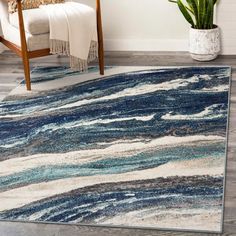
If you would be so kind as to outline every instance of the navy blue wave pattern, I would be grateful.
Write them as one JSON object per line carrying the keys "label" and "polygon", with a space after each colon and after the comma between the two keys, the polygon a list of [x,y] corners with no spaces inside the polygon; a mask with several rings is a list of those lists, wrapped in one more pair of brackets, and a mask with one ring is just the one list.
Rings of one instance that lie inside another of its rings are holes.
{"label": "navy blue wave pattern", "polygon": [[[155,138],[170,135],[183,136],[197,134],[218,134],[225,135],[226,131],[228,104],[228,90],[220,92],[216,91],[211,92],[207,92],[203,89],[225,85],[229,87],[229,77],[228,72],[229,68],[220,68],[192,68],[172,69],[161,71],[155,70],[150,72],[123,74],[112,76],[104,80],[98,80],[70,87],[63,90],[48,92],[47,96],[41,96],[24,100],[8,101],[2,103],[0,107],[2,116],[0,127],[1,133],[0,149],[1,159],[8,158],[15,153],[19,156],[31,155],[37,153],[47,153],[64,152],[97,146],[99,142],[105,142],[124,138],[131,139],[141,136],[143,138]],[[196,75],[200,76],[209,74],[213,78],[209,80],[199,78],[199,82],[195,83],[186,83],[186,85],[175,89],[166,90],[135,95],[135,92],[129,96],[123,96],[119,97],[119,92],[121,92],[126,89],[132,89],[139,85],[156,85],[166,82],[170,82],[179,78],[184,80]],[[211,113],[216,115],[211,118],[187,120],[170,119],[169,121],[161,117],[171,112],[172,116],[176,114],[190,115],[199,113],[212,106]],[[105,123],[97,123],[90,125],[64,128],[63,125],[75,122],[82,123],[85,121],[91,121],[122,118],[130,118],[130,120],[124,120]],[[81,100],[91,100],[91,102],[82,105],[69,108],[57,109],[57,107],[76,102]],[[132,117],[141,116],[147,116],[154,115],[153,119],[143,122]],[[10,149],[3,146],[7,144],[15,144],[15,137],[22,142],[22,144],[12,145]],[[10,115],[23,115],[13,119],[3,118],[5,114]],[[111,96],[116,93],[118,94],[114,99],[107,99],[106,96]],[[55,130],[49,128],[54,123],[59,128]],[[222,115],[217,116],[221,111]],[[47,130],[42,129],[48,126]],[[55,137],[65,137],[62,139]]]}
{"label": "navy blue wave pattern", "polygon": [[[101,224],[152,227],[165,227],[172,228],[208,230],[220,229],[221,223],[224,170],[226,146],[230,73],[230,67],[187,67],[183,68],[155,69],[116,74],[106,77],[65,87],[59,90],[43,92],[44,94],[31,97],[10,97],[0,104],[0,176],[0,198],[6,194],[23,194],[19,190],[35,187],[42,192],[45,186],[52,186],[52,193],[38,199],[26,200],[23,204],[16,198],[12,208],[0,206],[0,219]],[[67,76],[65,69],[43,68],[42,75],[37,71],[37,83]],[[183,225],[187,218],[192,222],[192,226]],[[58,181],[62,181],[61,191],[56,188]],[[63,183],[72,187],[64,190]],[[209,219],[206,225],[203,219]],[[159,223],[155,224],[155,218]]]}
{"label": "navy blue wave pattern", "polygon": [[142,169],[154,168],[172,161],[184,160],[203,159],[211,156],[216,159],[220,159],[222,155],[221,151],[225,149],[225,144],[220,142],[216,143],[207,145],[197,146],[188,146],[179,148],[179,147],[170,148],[157,151],[149,153],[143,153],[124,158],[120,157],[112,158],[108,158],[103,160],[99,160],[93,161],[89,163],[78,165],[70,165],[66,164],[62,165],[53,165],[41,166],[37,168],[31,169],[21,172],[6,176],[0,177],[0,192],[5,190],[9,190],[16,187],[23,186],[34,183],[38,183],[46,181],[72,177],[79,176],[91,176],[105,174],[118,174],[138,170],[142,167]]}
{"label": "navy blue wave pattern", "polygon": [[[68,77],[78,75],[78,76],[85,73],[91,73],[100,71],[98,66],[90,66],[88,67],[88,71],[84,72],[75,71],[70,68],[71,67],[65,66],[36,66],[31,72],[32,76],[31,77],[31,83],[34,84],[42,82],[57,80],[65,77],[66,76]],[[105,66],[105,71],[113,67],[107,66]],[[25,80],[22,80],[21,84],[25,84]]]}
{"label": "navy blue wave pattern", "polygon": [[48,222],[78,222],[86,224],[96,224],[97,219],[111,218],[118,214],[147,208],[150,209],[155,208],[155,211],[162,210],[163,207],[170,210],[177,208],[181,209],[188,208],[195,210],[198,209],[206,209],[210,208],[217,209],[222,199],[222,177],[215,178],[207,176],[199,177],[181,178],[177,179],[175,178],[163,179],[163,178],[144,181],[130,182],[120,183],[118,187],[110,184],[95,186],[96,191],[92,188],[87,188],[70,192],[66,194],[43,200],[29,205],[20,209],[17,209],[1,214],[2,219],[24,219],[29,220],[35,214],[39,214],[37,220]]}

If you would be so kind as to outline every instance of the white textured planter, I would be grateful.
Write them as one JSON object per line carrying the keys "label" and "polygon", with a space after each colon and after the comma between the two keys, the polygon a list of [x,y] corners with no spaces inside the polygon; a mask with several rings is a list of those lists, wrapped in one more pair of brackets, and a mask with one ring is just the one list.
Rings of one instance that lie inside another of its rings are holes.
{"label": "white textured planter", "polygon": [[221,47],[220,42],[220,31],[218,27],[215,27],[217,28],[207,30],[203,30],[195,29],[191,28],[190,31],[189,44],[190,48],[189,50],[191,55],[193,59],[200,61],[209,61],[215,59],[218,55],[220,51]]}

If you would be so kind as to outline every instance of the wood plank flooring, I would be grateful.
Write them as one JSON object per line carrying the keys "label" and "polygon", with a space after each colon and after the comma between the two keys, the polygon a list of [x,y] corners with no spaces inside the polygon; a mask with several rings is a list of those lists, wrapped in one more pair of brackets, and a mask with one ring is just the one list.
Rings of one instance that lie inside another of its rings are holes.
{"label": "wood plank flooring", "polygon": [[[106,65],[145,66],[165,66],[214,65],[227,65],[232,66],[232,75],[231,106],[228,150],[227,171],[226,184],[225,207],[224,224],[224,236],[236,236],[236,56],[221,56],[215,61],[206,63],[202,63],[194,61],[190,58],[188,53],[180,52],[176,53],[170,52],[159,53],[131,52],[105,52],[105,59]],[[157,235],[164,236],[186,236],[209,235],[221,235],[219,234],[194,233],[186,232],[160,231],[154,230],[125,229],[117,228],[94,227],[71,225],[42,224],[26,223],[0,222],[0,236],[85,236],[153,236]],[[20,59],[10,52],[7,51],[0,55],[0,100],[4,97],[17,85],[19,78],[23,78],[23,68]],[[68,59],[64,57],[51,56],[32,60],[31,66],[38,64],[42,64],[63,65],[68,64]]]}

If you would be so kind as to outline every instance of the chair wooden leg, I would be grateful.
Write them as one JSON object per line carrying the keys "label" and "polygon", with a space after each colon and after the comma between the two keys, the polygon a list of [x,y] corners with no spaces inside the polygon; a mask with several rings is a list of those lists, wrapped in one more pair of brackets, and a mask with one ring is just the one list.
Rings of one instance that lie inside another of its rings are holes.
{"label": "chair wooden leg", "polygon": [[103,46],[99,45],[98,48],[99,48],[98,53],[99,61],[99,65],[100,75],[104,75],[104,57]]}
{"label": "chair wooden leg", "polygon": [[104,75],[104,58],[103,45],[100,45],[99,43],[99,53],[98,51],[99,57],[99,64],[100,74],[103,75]]}
{"label": "chair wooden leg", "polygon": [[99,62],[100,74],[103,75],[104,75],[104,52],[103,39],[102,22],[101,15],[101,11],[100,0],[97,0],[96,4],[97,12],[97,24],[98,40],[98,50]]}
{"label": "chair wooden leg", "polygon": [[31,90],[31,86],[30,73],[30,67],[28,55],[27,53],[24,53],[23,58],[22,56],[24,69],[25,79],[26,87],[29,92]]}
{"label": "chair wooden leg", "polygon": [[17,0],[18,15],[19,23],[20,36],[21,42],[21,56],[23,60],[24,69],[25,77],[26,86],[27,90],[31,90],[30,73],[29,58],[29,54],[28,52],[26,38],[24,26],[24,22],[23,18],[22,7],[21,0]]}

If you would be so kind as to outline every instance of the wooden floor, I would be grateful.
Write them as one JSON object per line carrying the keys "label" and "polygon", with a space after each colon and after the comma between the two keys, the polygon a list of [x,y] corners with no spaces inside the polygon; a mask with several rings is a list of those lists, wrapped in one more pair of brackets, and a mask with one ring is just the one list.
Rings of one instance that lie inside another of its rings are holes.
{"label": "wooden floor", "polygon": [[[106,65],[145,66],[175,66],[198,65],[227,65],[232,66],[233,71],[232,78],[233,78],[231,96],[231,107],[228,150],[227,173],[226,185],[225,206],[224,228],[224,232],[222,235],[226,236],[236,235],[236,56],[221,56],[215,61],[208,63],[201,63],[193,61],[189,56],[188,53],[152,53],[134,52],[130,53],[126,52],[107,52],[105,56]],[[115,236],[152,236],[157,235],[164,236],[171,235],[178,236],[217,235],[217,234],[194,233],[182,232],[177,232],[150,230],[125,229],[97,227],[90,227],[71,225],[62,225],[23,223],[0,222],[0,236],[106,236],[110,235]],[[19,79],[23,77],[23,71],[21,61],[16,56],[9,52],[0,53],[0,100],[5,96],[16,86]],[[68,58],[52,56],[41,59],[36,59],[32,61],[31,65],[46,63],[49,64],[63,64],[68,63]]]}

